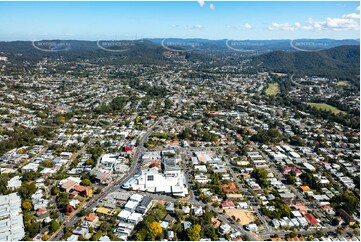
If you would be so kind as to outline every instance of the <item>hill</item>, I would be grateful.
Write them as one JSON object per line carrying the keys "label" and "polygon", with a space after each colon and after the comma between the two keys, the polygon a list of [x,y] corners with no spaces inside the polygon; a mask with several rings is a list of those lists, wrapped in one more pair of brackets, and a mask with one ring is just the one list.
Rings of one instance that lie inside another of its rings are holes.
{"label": "hill", "polygon": [[[139,63],[144,64],[162,64],[170,61],[164,56],[165,49],[161,46],[146,40],[130,41],[126,41],[106,42],[86,41],[71,40],[67,41],[61,40],[44,40],[40,42],[42,45],[37,42],[26,41],[0,42],[0,53],[8,57],[9,61],[13,63],[20,63],[24,61],[34,62],[35,63],[45,58],[56,59],[62,59],[65,61],[72,61],[88,59],[91,62],[100,60],[106,64],[112,63],[115,64],[135,64]],[[56,43],[49,47],[48,43]]]}
{"label": "hill", "polygon": [[352,80],[358,80],[360,71],[360,47],[355,45],[346,45],[324,50],[312,52],[299,51],[295,52],[276,51],[260,55],[252,58],[251,64],[259,71],[269,71],[289,73],[293,73],[297,76],[312,75],[333,78],[342,78]]}

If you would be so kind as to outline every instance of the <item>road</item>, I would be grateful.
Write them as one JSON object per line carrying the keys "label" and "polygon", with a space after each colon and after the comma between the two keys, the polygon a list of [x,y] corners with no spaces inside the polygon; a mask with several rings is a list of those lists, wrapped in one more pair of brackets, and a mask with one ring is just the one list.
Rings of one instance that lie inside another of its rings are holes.
{"label": "road", "polygon": [[188,157],[187,152],[189,155],[189,150],[187,149],[181,149],[181,158],[184,165],[183,172],[184,175],[187,183],[187,185],[189,189],[189,199],[186,201],[195,201],[195,196],[192,188],[190,184],[192,183],[189,180],[190,177],[189,176],[190,174],[188,170],[186,169],[189,169],[189,162],[186,161],[187,155]]}
{"label": "road", "polygon": [[82,209],[90,210],[94,209],[103,197],[115,191],[136,173],[138,165],[138,159],[140,159],[143,153],[143,147],[144,143],[147,139],[151,133],[154,127],[160,123],[163,119],[161,118],[150,127],[146,132],[140,139],[133,158],[131,166],[127,174],[110,184],[105,188],[103,189],[102,193],[95,196],[91,199],[84,205],[76,210],[73,214],[71,218],[69,218],[68,222],[63,223],[61,227],[48,239],[51,241],[60,241],[64,234],[64,227],[67,226],[74,228],[74,225],[82,218],[78,214]]}
{"label": "road", "polygon": [[[223,154],[223,150],[222,148],[220,152],[223,158],[227,165],[230,169],[229,170],[233,179],[237,184],[239,188],[245,192],[244,190],[248,190],[245,188],[243,188],[243,185],[240,180],[237,176],[237,174],[233,171],[232,166],[227,156]],[[266,229],[267,233],[273,233],[273,229],[269,226],[267,221],[265,217],[259,212],[258,206],[253,206],[252,208],[255,212],[257,216],[260,220],[262,223],[264,228]]]}

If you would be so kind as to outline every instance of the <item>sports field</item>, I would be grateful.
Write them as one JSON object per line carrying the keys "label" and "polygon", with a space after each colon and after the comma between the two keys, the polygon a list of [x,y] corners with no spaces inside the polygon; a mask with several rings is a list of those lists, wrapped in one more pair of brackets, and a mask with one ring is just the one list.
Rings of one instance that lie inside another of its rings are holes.
{"label": "sports field", "polygon": [[279,91],[279,85],[275,83],[270,83],[272,84],[269,84],[267,89],[266,92],[267,95],[276,95]]}
{"label": "sports field", "polygon": [[345,114],[345,112],[340,110],[337,108],[333,106],[323,103],[306,103],[309,105],[318,109],[323,110],[329,111],[335,114],[341,113]]}

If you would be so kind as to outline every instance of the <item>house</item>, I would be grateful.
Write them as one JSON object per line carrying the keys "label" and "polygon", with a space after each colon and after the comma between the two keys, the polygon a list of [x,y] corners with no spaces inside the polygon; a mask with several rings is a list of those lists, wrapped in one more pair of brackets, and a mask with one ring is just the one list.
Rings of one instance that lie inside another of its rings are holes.
{"label": "house", "polygon": [[98,241],[111,241],[109,237],[107,236],[101,236]]}
{"label": "house", "polygon": [[229,224],[225,223],[223,223],[219,228],[221,233],[224,234],[226,234],[230,232],[231,228],[231,226]]}
{"label": "house", "polygon": [[181,224],[183,224],[183,229],[186,230],[192,226],[192,223],[189,221],[185,221]]}
{"label": "house", "polygon": [[49,216],[49,214],[46,208],[39,208],[36,212],[36,221],[42,222],[43,221]]}
{"label": "house", "polygon": [[73,234],[78,235],[80,235],[84,237],[89,233],[89,230],[86,228],[81,227],[77,227],[74,231],[73,229]]}
{"label": "house", "polygon": [[298,211],[291,211],[291,214],[292,216],[297,218],[298,217],[302,217],[302,214]]}
{"label": "house", "polygon": [[311,190],[309,186],[300,186],[300,188],[302,192],[306,192]]}
{"label": "house", "polygon": [[308,222],[312,225],[318,224],[318,222],[316,218],[312,215],[308,213],[305,213],[304,215]]}
{"label": "house", "polygon": [[295,237],[293,238],[287,238],[287,241],[307,241],[302,237]]}
{"label": "house", "polygon": [[72,189],[73,190],[77,192],[82,196],[86,197],[90,197],[91,196],[93,192],[92,189],[81,185],[76,184],[78,185],[74,185]]}
{"label": "house", "polygon": [[11,190],[15,189],[20,188],[22,183],[21,178],[20,176],[16,176],[12,178],[8,181],[7,188]]}
{"label": "house", "polygon": [[174,232],[170,230],[169,232],[168,230],[168,238],[169,240],[173,240],[174,238]]}
{"label": "house", "polygon": [[258,231],[258,226],[255,224],[247,224],[246,226],[245,224],[245,229],[249,231]]}
{"label": "house", "polygon": [[38,170],[39,166],[39,164],[33,163],[28,163],[28,164],[22,167],[21,170],[22,173],[29,172],[36,172]]}
{"label": "house", "polygon": [[182,209],[183,213],[188,214],[190,213],[190,207],[188,206],[182,206]]}
{"label": "house", "polygon": [[66,192],[68,193],[73,189],[75,185],[79,185],[80,184],[80,180],[81,179],[77,178],[70,177],[64,180],[59,183],[61,186],[61,190]]}
{"label": "house", "polygon": [[229,200],[222,202],[221,206],[223,207],[221,208],[227,208],[227,209],[231,208],[235,208],[235,203],[234,205],[233,201],[227,201]]}
{"label": "house", "polygon": [[112,211],[108,209],[103,207],[100,207],[96,209],[96,213],[103,215],[112,215],[113,213]]}
{"label": "house", "polygon": [[171,202],[167,203],[166,207],[166,211],[169,213],[175,213],[175,204]]}
{"label": "house", "polygon": [[98,221],[99,221],[99,217],[92,213],[91,213],[87,216],[86,217],[85,221],[86,223],[86,227],[91,227],[95,226]]}
{"label": "house", "polygon": [[193,215],[196,216],[202,216],[203,214],[203,210],[202,206],[198,206],[200,207],[194,207],[193,210]]}
{"label": "house", "polygon": [[122,210],[118,215],[118,219],[121,221],[122,221],[126,222],[128,219],[128,218],[131,214],[131,212],[126,210]]}
{"label": "house", "polygon": [[341,216],[347,225],[354,225],[355,223],[355,219],[344,210],[343,209],[339,209],[339,212]]}
{"label": "house", "polygon": [[221,223],[222,222],[217,219],[218,218],[213,217],[211,218],[212,226],[213,228],[218,229],[220,227]]}
{"label": "house", "polygon": [[241,194],[235,193],[237,194],[231,193],[233,194],[226,194],[226,197],[229,199],[238,199],[243,200],[244,196]]}
{"label": "house", "polygon": [[130,200],[124,205],[124,210],[131,211],[129,212],[134,212],[138,205],[138,202]]}
{"label": "house", "polygon": [[277,219],[273,219],[272,222],[273,227],[277,228],[276,229],[280,227],[280,224],[278,220]]}
{"label": "house", "polygon": [[169,224],[169,223],[165,221],[161,221],[160,224],[161,227],[166,230],[167,228],[168,230]]}
{"label": "house", "polygon": [[151,198],[153,197],[148,196],[144,196],[144,197],[136,209],[136,212],[144,214],[151,208],[153,199]]}
{"label": "house", "polygon": [[164,219],[164,221],[169,222],[167,223],[172,224],[177,220],[175,218],[168,214],[167,215]]}
{"label": "house", "polygon": [[142,214],[134,212],[135,213],[133,213],[129,216],[127,221],[129,222],[127,223],[136,224],[140,221],[142,220],[143,216]]}
{"label": "house", "polygon": [[80,241],[78,240],[79,236],[79,235],[72,234],[71,236],[67,238],[67,241]]}
{"label": "house", "polygon": [[133,194],[129,199],[129,201],[133,201],[139,203],[142,201],[143,197],[142,195],[138,194]]}
{"label": "house", "polygon": [[248,207],[249,207],[247,202],[239,202],[237,206],[237,208],[244,209],[248,209]]}

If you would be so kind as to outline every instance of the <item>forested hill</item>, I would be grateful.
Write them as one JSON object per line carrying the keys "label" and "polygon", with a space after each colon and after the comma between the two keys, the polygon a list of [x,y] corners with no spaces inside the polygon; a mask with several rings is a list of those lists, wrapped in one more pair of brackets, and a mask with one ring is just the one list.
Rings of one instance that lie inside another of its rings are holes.
{"label": "forested hill", "polygon": [[[8,57],[9,61],[13,63],[25,61],[32,62],[37,62],[45,58],[56,59],[62,59],[66,61],[82,60],[87,59],[91,61],[98,61],[103,58],[107,61],[111,60],[115,64],[135,64],[139,63],[146,64],[160,64],[168,62],[168,59],[164,57],[165,49],[161,46],[146,40],[130,41],[114,41],[114,47],[110,46],[112,42],[102,45],[103,49],[98,46],[103,43],[95,41],[86,41],[70,40],[68,41],[58,40],[43,41],[43,47],[36,43],[36,49],[33,42],[28,41],[0,42],[0,56],[4,55]],[[55,45],[50,47],[44,45],[48,43],[55,43]],[[39,50],[41,48],[45,49],[46,51]],[[47,51],[49,49],[52,51]]]}
{"label": "forested hill", "polygon": [[309,52],[301,51],[294,52],[276,51],[264,54],[254,57],[251,62],[259,71],[269,71],[289,73],[293,73],[298,76],[310,75],[314,75],[332,78],[343,78],[351,80],[358,80],[360,71],[360,46],[352,45],[348,45],[346,46],[340,46],[333,48],[320,51]]}

